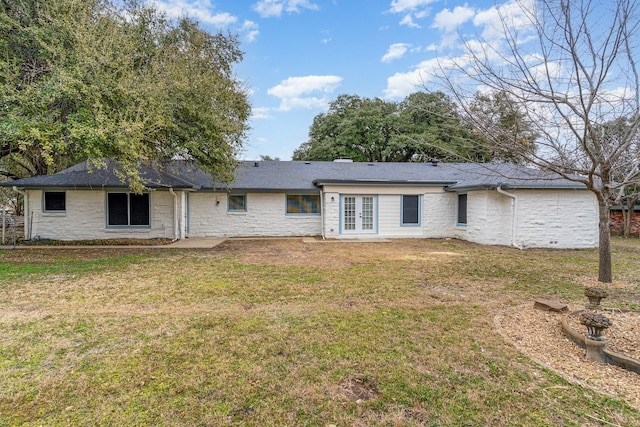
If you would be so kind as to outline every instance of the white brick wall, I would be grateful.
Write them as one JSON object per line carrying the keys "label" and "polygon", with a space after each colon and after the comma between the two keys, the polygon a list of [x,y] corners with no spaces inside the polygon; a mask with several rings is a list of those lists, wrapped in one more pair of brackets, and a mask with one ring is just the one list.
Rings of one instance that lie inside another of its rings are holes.
{"label": "white brick wall", "polygon": [[[178,204],[179,237],[184,237],[183,230],[188,221],[190,236],[232,237],[251,236],[298,236],[321,235],[323,220],[325,236],[329,238],[347,237],[340,234],[340,194],[373,194],[377,196],[378,216],[378,236],[389,237],[443,238],[455,237],[483,244],[511,245],[514,234],[516,245],[522,247],[545,247],[572,248],[595,247],[598,243],[598,221],[595,197],[589,191],[567,190],[510,190],[517,198],[515,234],[513,224],[513,199],[494,190],[468,191],[467,227],[457,226],[457,194],[444,192],[442,188],[426,187],[384,187],[358,186],[346,187],[333,186],[325,188],[322,205],[325,215],[286,215],[286,195],[282,193],[247,193],[247,212],[239,213],[227,212],[227,193],[196,192],[188,194],[188,216],[186,207],[187,201],[184,193],[176,192]],[[151,228],[106,228],[106,191],[72,190],[66,191],[66,213],[43,213],[43,191],[29,189],[26,223],[32,223],[31,237],[67,240],[118,238],[135,238],[174,237],[174,197],[167,191],[151,191]],[[422,215],[420,227],[402,227],[400,223],[402,194],[422,194]]]}
{"label": "white brick wall", "polygon": [[[376,194],[378,199],[378,236],[385,237],[458,238],[482,244],[503,245],[512,245],[514,236],[513,217],[513,199],[494,190],[470,191],[467,195],[467,227],[457,225],[457,194],[430,187],[417,188],[356,186],[345,187],[331,186],[325,194],[325,235],[329,238],[347,237],[339,233],[340,215],[340,194]],[[586,190],[518,190],[509,192],[516,195],[518,209],[516,217],[515,244],[520,247],[543,247],[576,248],[596,247],[598,241],[597,208],[594,196]],[[400,227],[400,194],[422,194],[422,227]]]}
{"label": "white brick wall", "polygon": [[63,240],[79,240],[121,238],[173,238],[173,197],[166,191],[152,191],[150,195],[151,201],[150,221],[152,227],[139,229],[125,228],[106,228],[106,192],[101,190],[66,190],[66,211],[62,213],[43,212],[43,190],[27,190],[29,199],[27,215],[25,221],[32,225],[31,238],[37,238]]}
{"label": "white brick wall", "polygon": [[474,191],[467,193],[467,223],[465,239],[477,243],[495,245],[511,245],[512,231],[512,199],[493,190],[485,190],[483,191]]}
{"label": "white brick wall", "polygon": [[446,193],[440,188],[438,193],[429,193],[424,195],[423,202],[423,237],[434,238],[456,237],[457,230],[455,229],[457,202],[457,195],[453,193]]}
{"label": "white brick wall", "polygon": [[[509,193],[516,196],[517,201],[494,190],[468,192],[467,227],[458,227],[455,236],[463,239],[482,244],[513,245],[523,248],[538,247],[577,248],[589,248],[598,246],[598,221],[596,201],[592,193],[585,190],[510,190]],[[512,208],[517,205],[515,230],[513,224],[514,214]]]}
{"label": "white brick wall", "polygon": [[321,234],[321,215],[286,215],[286,195],[282,193],[247,193],[247,212],[227,212],[227,193],[191,193],[189,197],[189,236],[216,237],[274,236],[308,236]]}
{"label": "white brick wall", "polygon": [[338,238],[340,235],[339,225],[340,227],[340,193],[335,189],[323,192],[323,204],[324,212],[323,216],[325,237],[330,238]]}
{"label": "white brick wall", "polygon": [[510,192],[518,196],[518,203],[516,241],[517,245],[525,247],[589,248],[598,246],[598,222],[597,203],[594,194],[585,190],[519,190]]}

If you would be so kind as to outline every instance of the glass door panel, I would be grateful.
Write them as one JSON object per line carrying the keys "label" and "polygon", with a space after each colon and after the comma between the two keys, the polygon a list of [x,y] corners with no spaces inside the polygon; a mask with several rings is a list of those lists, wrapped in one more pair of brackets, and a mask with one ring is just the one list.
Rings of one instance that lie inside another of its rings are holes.
{"label": "glass door panel", "polygon": [[376,211],[375,196],[342,196],[342,232],[350,234],[363,233],[370,233],[375,232],[376,226]]}

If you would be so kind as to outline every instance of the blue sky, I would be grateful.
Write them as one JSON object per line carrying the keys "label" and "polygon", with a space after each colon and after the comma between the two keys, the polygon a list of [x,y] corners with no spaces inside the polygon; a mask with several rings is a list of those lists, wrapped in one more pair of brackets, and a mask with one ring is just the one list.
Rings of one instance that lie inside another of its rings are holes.
{"label": "blue sky", "polygon": [[212,32],[228,30],[239,35],[245,59],[236,67],[237,77],[243,81],[249,91],[253,113],[242,159],[257,159],[261,154],[288,160],[295,149],[307,140],[310,125],[317,114],[326,111],[328,103],[341,94],[347,93],[370,98],[376,97],[396,101],[419,89],[421,84],[433,90],[438,89],[433,78],[436,58],[459,54],[460,33],[468,40],[480,34],[486,42],[497,36],[498,10],[509,8],[512,2],[496,3],[491,0],[465,2],[451,0],[147,0],[173,17],[188,15],[198,20],[204,28]]}

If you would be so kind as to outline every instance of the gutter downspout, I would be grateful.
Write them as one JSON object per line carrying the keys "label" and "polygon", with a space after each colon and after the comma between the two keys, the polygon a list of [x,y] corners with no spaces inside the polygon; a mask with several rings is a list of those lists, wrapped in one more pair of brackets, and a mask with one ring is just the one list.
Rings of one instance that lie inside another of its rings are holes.
{"label": "gutter downspout", "polygon": [[322,186],[320,189],[320,202],[321,222],[321,236],[324,241],[325,239],[325,220],[324,203],[323,198],[324,200],[324,194]]}
{"label": "gutter downspout", "polygon": [[26,191],[20,190],[16,186],[12,186],[13,190],[18,193],[23,195],[24,205],[24,212],[25,216],[24,223],[25,230],[24,231],[24,236],[25,240],[31,240],[31,230],[32,224],[29,220],[29,209],[28,196]]}
{"label": "gutter downspout", "polygon": [[174,236],[173,241],[177,241],[179,239],[178,220],[178,206],[177,195],[174,191],[172,187],[170,187],[169,190],[170,194],[173,196],[174,200],[174,209],[173,218],[174,222],[173,226],[174,230]]}
{"label": "gutter downspout", "polygon": [[522,250],[524,248],[516,244],[517,239],[517,213],[518,203],[517,196],[502,189],[503,184],[501,182],[496,188],[497,192],[506,196],[512,198],[513,202],[512,205],[513,209],[512,226],[512,236],[511,238],[512,242],[512,246]]}

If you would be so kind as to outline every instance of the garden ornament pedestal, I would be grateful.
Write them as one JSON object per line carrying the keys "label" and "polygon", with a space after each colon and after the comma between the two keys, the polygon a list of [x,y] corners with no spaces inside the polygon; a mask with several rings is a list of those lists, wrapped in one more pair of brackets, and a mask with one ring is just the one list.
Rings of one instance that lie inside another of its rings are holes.
{"label": "garden ornament pedestal", "polygon": [[587,339],[595,341],[604,341],[603,331],[611,326],[612,322],[608,318],[601,314],[592,312],[585,312],[580,315],[580,323],[587,327]]}
{"label": "garden ornament pedestal", "polygon": [[590,311],[580,314],[580,323],[587,327],[587,337],[585,341],[586,353],[585,359],[589,361],[594,361],[600,363],[606,363],[606,359],[604,351],[606,344],[604,336],[602,335],[603,331],[612,325],[612,322],[606,317],[601,314]]}
{"label": "garden ornament pedestal", "polygon": [[608,297],[608,292],[600,287],[585,287],[584,292],[585,296],[587,296],[589,303],[585,308],[594,310],[601,308],[601,300]]}
{"label": "garden ornament pedestal", "polygon": [[607,363],[606,357],[604,353],[604,349],[606,345],[606,341],[597,341],[586,338],[585,342],[586,352],[585,360],[590,361],[601,363]]}

